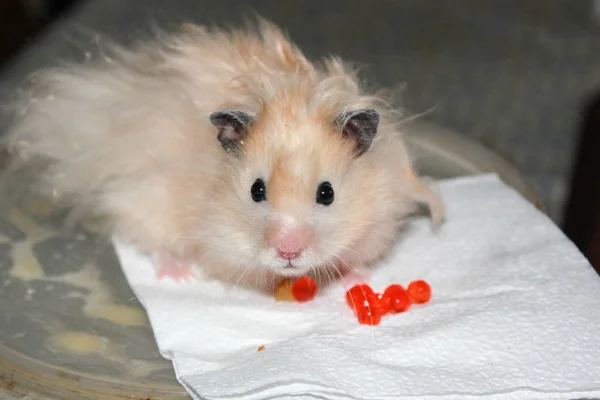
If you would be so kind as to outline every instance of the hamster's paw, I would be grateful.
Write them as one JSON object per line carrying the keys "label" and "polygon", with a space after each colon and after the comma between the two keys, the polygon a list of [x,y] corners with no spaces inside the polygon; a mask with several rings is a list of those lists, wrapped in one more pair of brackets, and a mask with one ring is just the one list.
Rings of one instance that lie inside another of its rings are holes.
{"label": "hamster's paw", "polygon": [[343,283],[345,287],[350,288],[356,285],[367,283],[371,280],[371,274],[367,270],[363,268],[358,268],[354,268],[341,271],[342,275]]}
{"label": "hamster's paw", "polygon": [[166,254],[161,254],[158,259],[157,278],[159,280],[166,278],[170,278],[178,283],[190,281],[196,277],[190,264],[180,262],[171,256]]}
{"label": "hamster's paw", "polygon": [[191,280],[195,277],[191,267],[186,265],[187,266],[162,267],[158,270],[157,275],[157,279],[161,280],[165,278],[170,278],[174,280],[178,283]]}

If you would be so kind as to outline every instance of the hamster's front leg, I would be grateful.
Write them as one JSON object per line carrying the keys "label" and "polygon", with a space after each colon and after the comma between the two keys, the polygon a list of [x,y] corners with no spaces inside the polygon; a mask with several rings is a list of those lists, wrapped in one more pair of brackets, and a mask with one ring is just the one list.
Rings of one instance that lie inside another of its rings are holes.
{"label": "hamster's front leg", "polygon": [[343,265],[339,267],[339,268],[344,286],[349,289],[355,285],[367,283],[371,280],[371,273],[363,266],[351,266]]}
{"label": "hamster's front leg", "polygon": [[188,281],[195,277],[194,272],[190,264],[177,259],[168,253],[164,252],[160,252],[157,258],[157,279],[161,280],[164,278],[171,278],[177,282]]}

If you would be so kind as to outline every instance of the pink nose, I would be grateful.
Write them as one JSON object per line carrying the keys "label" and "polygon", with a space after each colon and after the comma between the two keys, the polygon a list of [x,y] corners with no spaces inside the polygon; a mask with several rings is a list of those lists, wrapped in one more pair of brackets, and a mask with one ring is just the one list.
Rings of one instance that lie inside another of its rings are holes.
{"label": "pink nose", "polygon": [[278,240],[276,245],[279,256],[285,259],[291,260],[299,257],[304,248],[306,238],[304,232],[296,230],[289,232]]}
{"label": "pink nose", "polygon": [[297,258],[300,254],[300,252],[290,252],[282,251],[280,248],[278,251],[279,256],[282,258],[290,260]]}
{"label": "pink nose", "polygon": [[307,246],[309,245],[312,238],[312,231],[306,227],[283,228],[280,223],[273,223],[267,233],[267,242],[276,249],[279,256],[284,259],[291,260],[299,257]]}

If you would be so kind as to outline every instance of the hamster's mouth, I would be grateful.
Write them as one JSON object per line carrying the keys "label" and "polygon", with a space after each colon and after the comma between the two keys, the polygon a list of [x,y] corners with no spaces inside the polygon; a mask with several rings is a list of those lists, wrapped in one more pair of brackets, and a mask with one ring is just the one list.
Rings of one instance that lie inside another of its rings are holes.
{"label": "hamster's mouth", "polygon": [[290,262],[289,262],[284,266],[279,268],[278,273],[283,276],[290,277],[298,277],[304,274],[307,270],[307,268],[295,265]]}

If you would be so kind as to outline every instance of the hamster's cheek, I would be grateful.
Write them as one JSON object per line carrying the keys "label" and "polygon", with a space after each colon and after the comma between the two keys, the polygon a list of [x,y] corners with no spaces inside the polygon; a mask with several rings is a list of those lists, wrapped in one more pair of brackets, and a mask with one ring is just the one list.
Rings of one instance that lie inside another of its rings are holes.
{"label": "hamster's cheek", "polygon": [[238,265],[245,268],[252,264],[256,264],[259,262],[258,257],[261,238],[261,232],[260,223],[242,207],[235,204],[231,206],[227,204],[222,204],[213,208],[212,213],[203,221],[204,229],[208,230],[207,236],[209,236],[208,251],[216,257],[231,265]]}
{"label": "hamster's cheek", "polygon": [[330,207],[318,210],[315,220],[317,221],[318,229],[317,243],[314,247],[316,255],[320,264],[348,265],[353,268],[355,263],[362,263],[362,254],[360,254],[360,243],[371,228],[373,223],[373,210],[375,206],[369,195],[364,195],[365,187],[346,186],[339,189],[336,193],[336,203]]}

